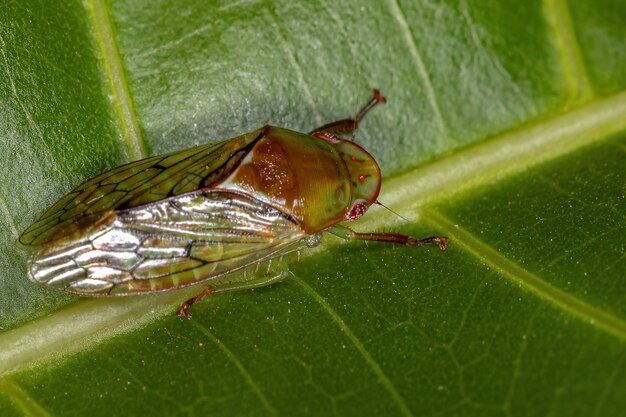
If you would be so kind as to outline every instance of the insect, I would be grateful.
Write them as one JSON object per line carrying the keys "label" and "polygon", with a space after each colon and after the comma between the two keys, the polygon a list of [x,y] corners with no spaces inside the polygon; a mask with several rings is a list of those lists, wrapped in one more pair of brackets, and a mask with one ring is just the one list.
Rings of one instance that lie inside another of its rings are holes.
{"label": "insect", "polygon": [[78,186],[51,207],[20,236],[20,243],[35,248],[28,267],[29,279],[49,287],[85,296],[123,296],[154,293],[204,283],[204,289],[180,306],[177,315],[191,319],[190,306],[210,294],[264,286],[283,280],[289,272],[281,256],[320,244],[322,232],[329,232],[345,239],[388,242],[416,246],[435,244],[445,251],[448,238],[437,236],[419,239],[396,233],[358,233],[341,224],[360,218],[377,199],[381,185],[380,169],[373,157],[359,145],[337,135],[355,131],[365,114],[386,99],[375,89],[373,97],[354,117],[327,124],[307,134],[268,125],[249,133],[224,141],[136,161],[109,170]]}

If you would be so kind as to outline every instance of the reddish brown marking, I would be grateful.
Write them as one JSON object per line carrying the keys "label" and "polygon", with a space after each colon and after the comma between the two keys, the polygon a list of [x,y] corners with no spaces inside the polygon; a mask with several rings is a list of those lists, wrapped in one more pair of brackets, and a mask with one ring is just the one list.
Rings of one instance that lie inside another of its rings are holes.
{"label": "reddish brown marking", "polygon": [[374,100],[378,103],[382,103],[382,104],[386,103],[386,98],[383,96],[382,95],[378,89],[374,89],[373,92]]}
{"label": "reddish brown marking", "polygon": [[370,206],[364,201],[358,201],[354,203],[349,212],[344,217],[345,221],[351,221],[355,220],[364,215],[367,210]]}
{"label": "reddish brown marking", "polygon": [[261,193],[276,201],[284,200],[289,207],[297,196],[296,194],[295,179],[289,165],[289,154],[282,148],[278,142],[265,139],[259,142],[253,151],[252,160],[248,163],[242,164],[238,169],[236,181],[245,187],[250,194]]}
{"label": "reddish brown marking", "polygon": [[[268,136],[257,142],[248,159],[238,167],[231,178],[232,184],[236,189],[268,203],[297,220],[305,233],[312,234],[343,221],[344,215],[351,200],[350,183],[346,181],[348,172],[329,141],[306,135],[298,135],[277,129],[268,131]],[[339,193],[335,192],[338,187],[344,189]],[[334,195],[339,195],[335,200],[330,199]]]}
{"label": "reddish brown marking", "polygon": [[362,182],[364,181],[366,177],[366,176],[362,174],[358,176],[359,181]]}

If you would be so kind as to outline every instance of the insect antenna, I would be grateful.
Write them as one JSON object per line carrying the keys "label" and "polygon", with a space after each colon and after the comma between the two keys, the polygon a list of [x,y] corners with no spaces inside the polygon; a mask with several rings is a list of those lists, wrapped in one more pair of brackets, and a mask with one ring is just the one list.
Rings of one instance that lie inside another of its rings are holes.
{"label": "insect antenna", "polygon": [[393,210],[386,206],[378,200],[376,200],[375,203],[381,206],[397,216],[406,221],[410,223],[410,221],[406,218]]}

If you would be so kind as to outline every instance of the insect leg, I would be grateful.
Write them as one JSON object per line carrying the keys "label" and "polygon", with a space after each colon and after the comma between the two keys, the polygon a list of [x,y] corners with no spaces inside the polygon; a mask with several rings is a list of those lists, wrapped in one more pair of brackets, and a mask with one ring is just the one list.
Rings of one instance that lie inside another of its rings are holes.
{"label": "insect leg", "polygon": [[443,236],[434,236],[421,239],[417,239],[407,235],[392,233],[358,233],[347,227],[337,225],[327,230],[331,233],[346,240],[354,240],[375,241],[393,243],[397,243],[410,246],[422,246],[432,244],[438,245],[441,252],[445,250],[448,242],[448,238]]}
{"label": "insect leg", "polygon": [[212,286],[206,286],[200,293],[183,303],[179,308],[177,313],[178,317],[184,317],[190,320],[192,316],[189,310],[192,305],[197,302],[200,301],[209,295],[213,293],[214,290]]}
{"label": "insect leg", "polygon": [[378,103],[385,103],[386,100],[377,89],[373,89],[373,98],[364,106],[360,110],[353,119],[345,119],[333,122],[322,126],[312,131],[311,134],[315,136],[319,133],[317,136],[327,137],[323,134],[330,134],[331,137],[333,133],[353,133],[358,127],[359,123],[368,112]]}
{"label": "insect leg", "polygon": [[267,271],[259,274],[245,275],[240,271],[233,273],[231,279],[223,279],[212,284],[206,287],[197,295],[191,298],[182,304],[177,313],[180,318],[184,317],[190,320],[192,316],[189,310],[192,305],[210,295],[228,292],[257,288],[273,284],[284,280],[288,273],[288,266],[284,263],[275,261],[269,264]]}
{"label": "insect leg", "polygon": [[250,277],[244,280],[238,279],[234,276],[232,280],[213,284],[213,289],[212,294],[222,293],[257,288],[273,284],[282,281],[288,274],[288,267],[286,263],[275,261],[268,265],[268,267],[266,271],[254,274]]}

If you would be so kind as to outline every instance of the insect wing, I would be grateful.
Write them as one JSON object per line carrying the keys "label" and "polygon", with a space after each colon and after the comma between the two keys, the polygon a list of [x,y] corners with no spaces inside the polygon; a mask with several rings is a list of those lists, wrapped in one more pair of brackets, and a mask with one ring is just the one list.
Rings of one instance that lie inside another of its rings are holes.
{"label": "insect wing", "polygon": [[58,289],[85,295],[120,295],[162,291],[213,279],[280,254],[304,244],[305,236],[299,225],[282,212],[251,197],[219,190],[208,190],[174,197],[141,207],[118,212],[112,217],[92,228],[91,232],[64,246],[45,245],[30,266],[30,279]]}
{"label": "insect wing", "polygon": [[253,144],[262,134],[261,129],[223,142],[199,146],[186,150],[148,158],[126,164],[103,173],[77,187],[51,207],[21,235],[20,242],[25,245],[37,246],[80,233],[86,227],[97,222],[104,214],[114,210],[124,210],[194,191],[220,181],[244,158]]}

